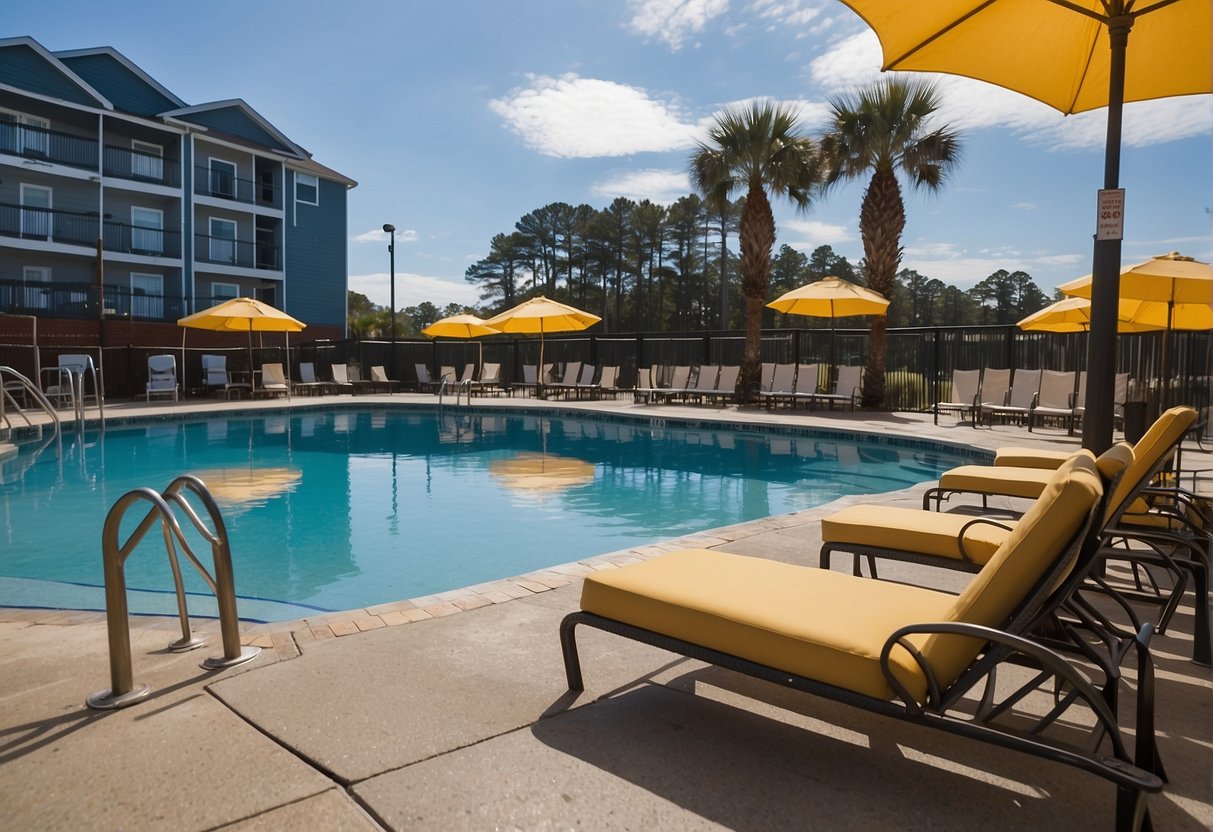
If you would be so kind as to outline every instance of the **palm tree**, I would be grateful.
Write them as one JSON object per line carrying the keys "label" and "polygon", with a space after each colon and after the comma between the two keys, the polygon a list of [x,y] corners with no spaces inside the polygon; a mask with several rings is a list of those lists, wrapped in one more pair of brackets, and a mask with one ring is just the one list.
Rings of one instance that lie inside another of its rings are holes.
{"label": "palm tree", "polygon": [[746,395],[757,388],[760,374],[761,312],[768,298],[771,251],[775,241],[775,224],[768,193],[787,198],[800,210],[807,210],[824,173],[815,143],[798,132],[798,118],[789,108],[767,101],[755,101],[746,108],[729,108],[717,116],[706,143],[701,143],[690,164],[693,183],[711,205],[723,205],[733,191],[744,189],[745,203],[739,227],[741,284],[745,305],[746,336],[739,389]]}
{"label": "palm tree", "polygon": [[[939,98],[934,84],[891,77],[863,89],[852,96],[840,96],[831,100],[832,126],[820,143],[829,165],[828,185],[872,174],[862,200],[859,225],[864,252],[868,288],[891,299],[902,253],[901,236],[906,222],[898,171],[914,186],[936,191],[956,165],[961,151],[958,135],[946,126],[928,132],[930,117],[939,109]],[[863,394],[864,407],[882,408],[885,396],[885,317],[873,319]]]}

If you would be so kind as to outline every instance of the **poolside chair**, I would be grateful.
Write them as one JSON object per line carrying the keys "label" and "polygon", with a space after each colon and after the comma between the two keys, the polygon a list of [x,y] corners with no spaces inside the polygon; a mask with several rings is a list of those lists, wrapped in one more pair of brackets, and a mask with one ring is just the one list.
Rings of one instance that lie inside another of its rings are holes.
{"label": "poolside chair", "polygon": [[571,392],[575,391],[579,377],[581,366],[581,362],[571,361],[565,364],[563,375],[560,381],[551,383],[546,385],[547,392],[552,393],[561,393],[567,395]]}
{"label": "poolside chair", "polygon": [[[1124,406],[1127,400],[1129,383],[1129,373],[1117,373],[1114,377],[1113,400],[1113,410],[1114,423],[1123,425],[1124,411]],[[1073,415],[1070,432],[1074,433],[1081,424],[1085,409],[1087,382],[1087,371],[1082,371],[1079,375],[1079,382],[1074,404]]]}
{"label": "poolside chair", "polygon": [[1067,432],[1072,432],[1072,421],[1074,417],[1076,373],[1045,370],[1041,372],[1038,395],[1029,410],[1027,418],[1027,426],[1030,433],[1035,422],[1051,418],[1064,420],[1067,427]]}
{"label": "poolside chair", "polygon": [[683,394],[684,402],[694,398],[697,403],[701,403],[705,395],[709,395],[715,392],[716,384],[720,369],[719,365],[701,365],[695,383],[688,386]]}
{"label": "poolside chair", "polygon": [[355,394],[355,386],[352,381],[349,374],[349,370],[346,364],[330,364],[330,370],[332,375],[334,391],[338,394],[348,391],[351,395]]}
{"label": "poolside chair", "polygon": [[369,379],[354,378],[350,379],[354,384],[356,389],[365,389],[371,393],[382,391],[393,393],[399,382],[388,378],[384,366],[375,364],[371,369],[371,375]]}
{"label": "poolside chair", "polygon": [[776,364],[775,362],[763,362],[760,366],[760,374],[759,387],[756,393],[768,392],[771,390],[774,379],[774,375]]}
{"label": "poolside chair", "polygon": [[736,390],[740,373],[740,367],[735,365],[725,365],[720,368],[720,372],[717,378],[716,387],[713,392],[704,394],[704,398],[712,402],[720,401],[725,404],[735,399],[738,395]]}
{"label": "poolside chair", "polygon": [[278,395],[285,395],[289,400],[290,388],[282,363],[263,363],[261,369],[261,383],[257,392],[265,396]]}
{"label": "poolside chair", "polygon": [[300,362],[299,367],[299,381],[291,380],[292,393],[308,395],[320,395],[328,392],[333,387],[327,382],[317,379],[314,362]]}
{"label": "poolside chair", "polygon": [[[1134,569],[1160,570],[1171,578],[1173,584],[1167,588],[1148,576],[1144,578],[1153,587],[1139,586],[1128,592],[1118,589],[1120,595],[1159,606],[1158,629],[1164,632],[1185,591],[1188,580],[1193,582],[1196,604],[1193,659],[1203,665],[1213,659],[1213,639],[1210,635],[1208,556],[1213,539],[1208,533],[1191,527],[1171,528],[1168,522],[1180,518],[1166,517],[1161,525],[1155,522],[1160,517],[1156,511],[1152,515],[1147,504],[1135,500],[1124,509],[1121,519],[1108,533],[1125,545],[1103,550],[1105,559],[1129,562]],[[971,493],[981,495],[984,507],[989,496],[997,495],[1035,500],[1053,472],[1042,467],[1019,467],[1000,464],[993,466],[962,466],[946,472],[940,477],[939,485],[924,492],[923,508],[941,508],[943,500],[958,494]],[[1132,447],[1135,467],[1125,476],[1130,482],[1144,469],[1152,476],[1169,463],[1184,435],[1195,421],[1196,412],[1192,407],[1180,406],[1165,411]],[[1015,457],[1007,452],[1001,461],[1008,462]],[[1132,542],[1147,548],[1128,548]],[[1046,451],[1041,459],[1051,458]]]}
{"label": "poolside chair", "polygon": [[223,392],[226,398],[230,399],[233,393],[240,394],[246,391],[251,391],[251,384],[240,382],[233,382],[226,365],[227,359],[226,355],[218,354],[205,354],[201,356],[203,370],[204,384],[208,392]]}
{"label": "poolside chair", "polygon": [[[979,573],[959,595],[765,559],[692,548],[585,576],[579,610],[566,616],[559,627],[568,689],[584,690],[575,628],[588,626],[872,712],[1077,767],[1117,785],[1115,812],[1118,829],[1127,831],[1148,820],[1147,794],[1161,791],[1153,729],[1153,671],[1148,649],[1138,649],[1137,722],[1132,753],[1107,696],[1087,680],[1084,670],[1028,636],[1069,597],[1092,564],[1099,538],[1092,529],[1102,506],[1103,487],[1093,457],[1084,450],[1056,471],[1046,490]],[[1144,627],[1138,643],[1148,645],[1149,629]],[[894,775],[872,772],[874,783]]]}
{"label": "poolside chair", "polygon": [[592,395],[595,386],[594,379],[598,369],[592,364],[583,364],[581,371],[574,389],[578,399],[580,399],[582,394]]}
{"label": "poolside chair", "polygon": [[936,403],[933,408],[934,424],[938,425],[940,412],[959,412],[962,416],[967,414],[972,425],[976,426],[981,397],[980,370],[953,370],[948,400]]}
{"label": "poolside chair", "polygon": [[995,417],[1006,419],[1014,419],[1020,422],[1025,421],[1038,395],[1041,377],[1041,370],[1016,369],[1014,373],[1011,386],[1005,404],[982,403],[981,415],[992,424]]}
{"label": "poolside chair", "polygon": [[809,364],[797,366],[796,380],[792,392],[788,397],[789,405],[794,409],[798,402],[804,402],[807,408],[811,408],[815,399],[819,395],[820,377],[820,364]]}
{"label": "poolside chair", "polygon": [[598,380],[590,394],[597,398],[607,394],[616,399],[620,390],[618,383],[620,368],[614,365],[606,365],[601,368]]}
{"label": "poolside chair", "polygon": [[652,393],[653,401],[671,400],[677,396],[684,395],[688,387],[691,369],[690,365],[677,365],[672,370],[669,384],[665,386],[658,386]]}
{"label": "poolside chair", "polygon": [[768,410],[773,409],[774,404],[794,393],[796,382],[796,364],[775,364],[770,388],[759,392],[759,402],[765,402]]}
{"label": "poolside chair", "polygon": [[501,363],[489,363],[487,362],[482,365],[480,378],[475,381],[471,389],[473,393],[485,394],[490,390],[502,391],[503,387],[501,375]]}
{"label": "poolside chair", "polygon": [[145,397],[150,402],[152,396],[171,396],[174,402],[178,401],[179,388],[175,356],[170,354],[147,356],[148,378],[145,388]]}
{"label": "poolside chair", "polygon": [[862,383],[863,367],[853,365],[845,365],[838,368],[838,376],[832,393],[819,393],[815,395],[814,402],[821,401],[829,404],[831,411],[835,403],[837,403],[854,410],[859,400],[862,390]]}
{"label": "poolside chair", "polygon": [[642,398],[645,404],[650,402],[653,394],[657,391],[654,381],[653,372],[654,368],[648,367],[642,367],[637,369],[637,379],[633,389],[633,401],[640,402]]}
{"label": "poolside chair", "polygon": [[439,386],[440,382],[432,378],[429,372],[428,365],[421,363],[415,363],[414,367],[417,380],[417,386],[418,392],[425,392],[427,391],[436,392]]}
{"label": "poolside chair", "polygon": [[982,372],[982,377],[980,389],[980,405],[978,409],[977,424],[983,420],[984,410],[987,406],[1006,406],[1010,391],[1011,379],[1011,369],[985,368]]}

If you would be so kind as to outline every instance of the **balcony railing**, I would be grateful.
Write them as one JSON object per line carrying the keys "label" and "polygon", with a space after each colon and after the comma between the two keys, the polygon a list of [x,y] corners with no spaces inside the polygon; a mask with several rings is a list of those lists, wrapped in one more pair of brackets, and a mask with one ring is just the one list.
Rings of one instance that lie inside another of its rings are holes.
{"label": "balcony railing", "polygon": [[127,148],[108,145],[104,147],[104,173],[108,176],[174,187],[180,186],[180,166],[177,160],[153,154],[144,153]]}
{"label": "balcony railing", "polygon": [[100,216],[96,213],[81,213],[18,205],[9,203],[0,203],[0,236],[83,245],[95,245],[100,229]]}
{"label": "balcony railing", "polygon": [[98,140],[13,122],[0,122],[0,152],[52,163],[61,164],[96,172],[98,164]]}
{"label": "balcony railing", "polygon": [[177,231],[135,226],[106,220],[104,224],[103,246],[105,250],[135,254],[176,258],[181,256],[181,234]]}
{"label": "balcony railing", "polygon": [[[98,214],[64,211],[0,203],[0,236],[94,247],[102,226]],[[143,227],[108,220],[104,220],[103,249],[110,251],[177,258],[181,256],[181,234],[177,231]]]}
{"label": "balcony railing", "polygon": [[[0,280],[0,311],[18,314],[31,314],[44,317],[92,319],[98,317],[97,288],[95,284]],[[125,287],[106,285],[103,292],[105,317],[141,320],[171,321],[183,317],[185,305],[181,297],[170,297],[133,291]]]}
{"label": "balcony railing", "polygon": [[225,171],[202,166],[195,166],[194,194],[230,200],[242,203],[278,207],[278,188],[273,182],[261,182],[239,178]]}
{"label": "balcony railing", "polygon": [[196,234],[194,259],[199,262],[269,270],[280,270],[280,248],[273,244],[249,241],[239,241],[226,238]]}

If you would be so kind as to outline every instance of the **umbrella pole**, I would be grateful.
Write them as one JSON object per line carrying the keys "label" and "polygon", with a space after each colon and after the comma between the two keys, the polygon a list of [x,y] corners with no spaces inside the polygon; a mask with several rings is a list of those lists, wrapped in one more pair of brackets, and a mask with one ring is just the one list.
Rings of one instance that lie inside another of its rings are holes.
{"label": "umbrella pole", "polygon": [[831,312],[830,318],[831,322],[830,357],[830,375],[827,381],[827,387],[826,392],[834,392],[834,381],[836,369],[836,319],[834,315],[834,303],[832,299],[830,302]]}
{"label": "umbrella pole", "polygon": [[[1093,245],[1091,324],[1088,347],[1088,385],[1083,427],[1082,446],[1098,455],[1112,445],[1113,409],[1121,239],[1096,239]],[[1109,20],[1110,59],[1107,128],[1105,151],[1105,189],[1118,189],[1126,52],[1128,36],[1132,21],[1126,14]]]}
{"label": "umbrella pole", "polygon": [[250,386],[250,399],[255,398],[255,378],[253,362],[252,319],[249,319],[248,342],[248,355]]}
{"label": "umbrella pole", "polygon": [[543,398],[544,352],[544,340],[543,321],[541,317],[540,322],[540,340],[539,363],[537,369],[537,398]]}

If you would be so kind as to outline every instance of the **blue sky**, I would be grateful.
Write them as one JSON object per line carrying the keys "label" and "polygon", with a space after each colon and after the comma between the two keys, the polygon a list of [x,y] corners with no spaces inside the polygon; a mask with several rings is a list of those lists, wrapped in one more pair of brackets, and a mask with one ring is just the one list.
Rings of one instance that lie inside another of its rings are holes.
{"label": "blue sky", "polygon": [[[321,162],[359,181],[349,201],[349,285],[380,303],[388,302],[388,257],[381,225],[390,221],[398,230],[396,304],[476,302],[475,290],[462,279],[466,267],[487,254],[489,240],[530,210],[555,200],[603,207],[618,195],[669,202],[690,190],[685,171],[696,140],[723,106],[760,97],[789,102],[799,110],[809,133],[820,129],[828,98],[879,76],[878,41],[857,17],[836,0],[583,0],[279,3],[217,0],[204,4],[63,1],[57,4],[8,4],[4,36],[30,35],[53,51],[105,45],[116,48],[190,104],[241,97]],[[1090,271],[1096,192],[1103,179],[1104,110],[1067,117],[1019,95],[976,82],[938,75],[945,107],[940,119],[963,133],[964,157],[956,174],[938,195],[908,192],[904,266],[967,289],[998,268],[1027,270],[1045,290]],[[1213,97],[1203,95],[1127,106],[1120,183],[1126,190],[1125,265],[1174,249],[1203,260],[1213,259]],[[777,204],[778,241],[808,252],[825,243],[857,263],[862,254],[856,225],[862,185],[833,190],[804,215]]]}

